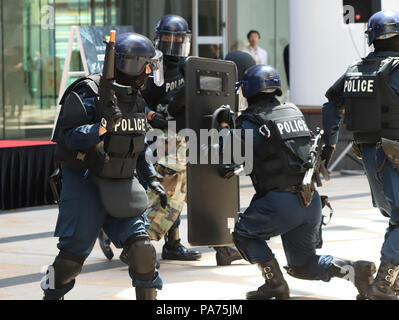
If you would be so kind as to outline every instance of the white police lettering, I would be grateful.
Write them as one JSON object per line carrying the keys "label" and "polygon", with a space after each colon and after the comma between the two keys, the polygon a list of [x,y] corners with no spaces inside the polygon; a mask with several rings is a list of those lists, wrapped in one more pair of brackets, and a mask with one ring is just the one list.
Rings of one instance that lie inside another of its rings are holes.
{"label": "white police lettering", "polygon": [[309,130],[304,120],[300,119],[295,119],[297,120],[290,120],[282,122],[277,122],[276,124],[279,131],[281,135],[293,133],[304,132],[308,132]]}
{"label": "white police lettering", "polygon": [[114,131],[116,132],[120,131],[125,132],[146,132],[146,122],[144,118],[133,118],[131,119],[122,119],[122,121],[116,125]]}
{"label": "white police lettering", "polygon": [[176,89],[184,84],[184,78],[170,82],[166,82],[165,87],[165,92],[167,93]]}
{"label": "white police lettering", "polygon": [[344,86],[344,92],[353,93],[359,93],[357,92],[364,93],[370,93],[374,92],[374,80],[357,79],[354,79],[350,80],[346,80]]}

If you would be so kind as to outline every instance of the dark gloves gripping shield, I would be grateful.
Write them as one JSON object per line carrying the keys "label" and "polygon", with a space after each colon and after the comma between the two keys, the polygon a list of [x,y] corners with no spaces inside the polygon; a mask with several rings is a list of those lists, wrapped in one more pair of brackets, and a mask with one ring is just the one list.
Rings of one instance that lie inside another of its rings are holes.
{"label": "dark gloves gripping shield", "polygon": [[167,197],[166,192],[160,181],[156,176],[152,176],[151,178],[150,176],[148,183],[148,187],[160,197],[161,206],[165,209],[167,205]]}
{"label": "dark gloves gripping shield", "polygon": [[150,125],[154,128],[161,129],[166,129],[168,126],[168,122],[167,118],[164,113],[156,112],[155,111],[152,115],[150,120],[149,121]]}

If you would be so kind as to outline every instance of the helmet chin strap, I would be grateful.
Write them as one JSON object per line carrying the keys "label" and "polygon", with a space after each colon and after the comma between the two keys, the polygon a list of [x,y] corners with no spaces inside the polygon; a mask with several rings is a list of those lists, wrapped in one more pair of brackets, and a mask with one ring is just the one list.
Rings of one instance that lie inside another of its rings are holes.
{"label": "helmet chin strap", "polygon": [[119,84],[127,86],[131,86],[136,91],[144,89],[146,83],[149,76],[150,75],[146,73],[144,69],[143,73],[137,76],[132,76],[128,75],[117,69],[116,70],[116,82]]}

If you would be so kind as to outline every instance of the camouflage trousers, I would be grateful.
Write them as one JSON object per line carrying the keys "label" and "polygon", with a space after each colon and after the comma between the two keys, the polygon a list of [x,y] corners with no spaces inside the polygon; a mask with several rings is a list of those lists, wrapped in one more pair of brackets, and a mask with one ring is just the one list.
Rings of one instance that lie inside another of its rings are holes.
{"label": "camouflage trousers", "polygon": [[158,175],[162,180],[162,184],[166,191],[168,199],[167,208],[162,208],[159,197],[151,190],[148,190],[147,194],[149,203],[149,206],[146,212],[150,224],[147,230],[151,240],[159,241],[169,230],[180,215],[186,200],[187,189],[186,188],[186,170],[175,171],[158,164],[155,165]]}

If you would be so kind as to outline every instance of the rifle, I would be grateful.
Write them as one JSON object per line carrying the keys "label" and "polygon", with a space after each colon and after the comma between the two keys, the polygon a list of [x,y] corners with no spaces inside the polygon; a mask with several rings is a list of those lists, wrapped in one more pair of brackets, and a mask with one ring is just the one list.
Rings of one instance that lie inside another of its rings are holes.
{"label": "rifle", "polygon": [[115,46],[116,30],[111,30],[110,37],[109,41],[103,41],[106,45],[105,55],[104,60],[103,71],[100,79],[99,94],[100,113],[101,117],[102,117],[106,108],[113,107],[113,105],[116,105],[117,101],[113,88],[115,84]]}
{"label": "rifle", "polygon": [[310,186],[315,178],[317,186],[320,187],[321,185],[320,172],[324,178],[328,181],[329,179],[329,175],[327,170],[325,167],[324,163],[321,159],[321,155],[323,146],[322,136],[324,131],[317,127],[315,130],[313,142],[310,149],[310,154],[309,159],[307,165],[307,170],[303,179],[302,184],[304,186]]}
{"label": "rifle", "polygon": [[312,200],[314,192],[313,183],[315,181],[318,187],[322,186],[320,176],[320,172],[326,180],[329,181],[329,175],[324,163],[321,159],[321,155],[323,146],[322,136],[324,132],[320,128],[316,128],[314,134],[312,145],[311,144],[309,159],[306,165],[307,169],[301,185],[299,189],[299,199],[302,205],[305,207],[309,206]]}

